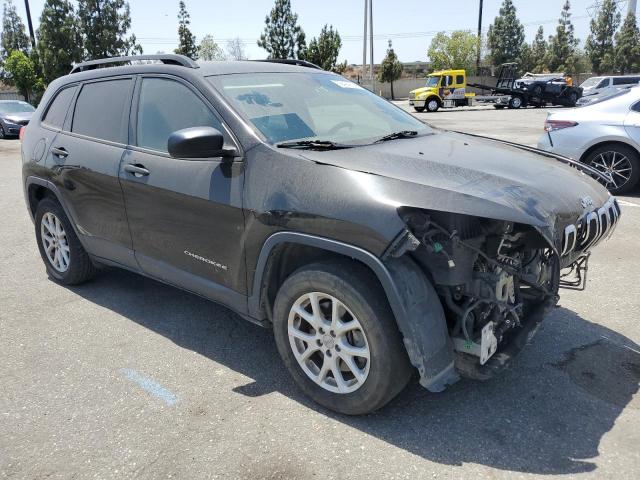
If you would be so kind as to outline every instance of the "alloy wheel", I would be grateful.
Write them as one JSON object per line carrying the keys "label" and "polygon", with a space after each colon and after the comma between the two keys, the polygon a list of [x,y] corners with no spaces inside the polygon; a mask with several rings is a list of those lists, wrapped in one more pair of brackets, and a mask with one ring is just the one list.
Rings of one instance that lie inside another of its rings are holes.
{"label": "alloy wheel", "polygon": [[318,292],[312,292],[300,296],[291,307],[288,319],[288,334],[290,346],[299,365],[308,377],[325,390],[342,394],[354,392],[364,384],[369,373],[371,355],[365,333],[359,321],[341,301],[330,295]]}
{"label": "alloy wheel", "polygon": [[603,182],[606,187],[612,189],[619,189],[627,183],[631,177],[632,171],[632,163],[626,155],[616,151],[607,151],[599,154],[590,160],[590,165],[599,171],[605,174],[609,181]]}
{"label": "alloy wheel", "polygon": [[65,231],[62,223],[58,217],[50,212],[48,212],[43,215],[40,226],[41,230],[41,237],[47,259],[55,270],[60,273],[66,272],[69,267],[70,257],[70,250]]}

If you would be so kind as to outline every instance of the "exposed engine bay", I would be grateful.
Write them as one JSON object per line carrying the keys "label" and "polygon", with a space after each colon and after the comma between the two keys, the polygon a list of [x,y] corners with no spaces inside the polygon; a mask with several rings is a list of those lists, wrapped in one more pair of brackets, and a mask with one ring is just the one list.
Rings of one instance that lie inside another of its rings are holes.
{"label": "exposed engine bay", "polygon": [[444,307],[448,328],[455,351],[462,355],[478,356],[480,365],[484,365],[502,344],[508,343],[509,337],[527,321],[528,315],[542,304],[553,304],[557,303],[561,269],[558,255],[545,239],[532,227],[511,222],[485,219],[463,215],[407,209],[401,213],[413,238],[409,249],[412,256],[430,276]]}

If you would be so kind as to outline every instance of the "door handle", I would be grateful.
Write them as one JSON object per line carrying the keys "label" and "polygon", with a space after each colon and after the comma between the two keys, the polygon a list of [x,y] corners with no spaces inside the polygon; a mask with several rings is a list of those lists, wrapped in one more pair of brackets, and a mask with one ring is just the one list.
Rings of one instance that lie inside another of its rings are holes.
{"label": "door handle", "polygon": [[50,151],[54,155],[60,158],[66,158],[69,154],[64,147],[52,147]]}
{"label": "door handle", "polygon": [[124,166],[124,170],[129,173],[133,174],[137,177],[148,176],[150,172],[143,166],[139,164],[127,164]]}

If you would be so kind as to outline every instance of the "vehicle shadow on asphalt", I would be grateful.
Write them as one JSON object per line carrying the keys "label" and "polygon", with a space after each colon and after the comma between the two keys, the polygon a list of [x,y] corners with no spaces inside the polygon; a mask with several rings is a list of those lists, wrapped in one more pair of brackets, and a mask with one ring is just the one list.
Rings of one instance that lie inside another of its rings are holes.
{"label": "vehicle shadow on asphalt", "polygon": [[[71,288],[76,294],[113,311],[169,339],[181,347],[192,350],[254,380],[233,390],[239,394],[255,397],[276,391],[334,419],[430,461],[452,466],[474,463],[505,470],[541,474],[571,474],[594,471],[600,441],[638,390],[640,376],[640,347],[627,338],[611,330],[586,320],[566,308],[557,308],[546,321],[530,347],[501,375],[487,382],[461,381],[441,394],[432,394],[420,387],[415,378],[401,395],[380,411],[367,416],[351,417],[335,414],[309,401],[285,374],[270,331],[247,322],[227,309],[190,294],[131,273],[115,269],[104,271],[91,283]],[[202,382],[216,381],[212,377]]]}

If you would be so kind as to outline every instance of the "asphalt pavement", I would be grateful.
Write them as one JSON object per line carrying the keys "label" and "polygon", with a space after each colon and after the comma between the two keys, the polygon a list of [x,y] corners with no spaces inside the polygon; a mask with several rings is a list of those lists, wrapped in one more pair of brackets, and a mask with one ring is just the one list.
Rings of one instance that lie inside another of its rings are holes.
{"label": "asphalt pavement", "polygon": [[[100,478],[258,479],[529,478],[556,475],[581,478],[637,479],[640,468],[640,400],[637,393],[640,376],[640,196],[621,197],[623,215],[613,238],[593,250],[586,292],[564,291],[560,302],[531,344],[504,374],[485,383],[464,380],[439,395],[427,392],[414,380],[400,396],[379,412],[358,418],[337,415],[313,404],[301,394],[283,368],[270,332],[243,321],[224,307],[131,273],[114,269],[104,271],[92,282],[69,289],[48,279],[35,243],[34,227],[28,216],[21,188],[19,140],[0,142],[0,391],[0,478],[14,479]],[[435,126],[490,135],[534,145],[542,130],[545,110],[499,111],[480,109],[417,114]]]}

